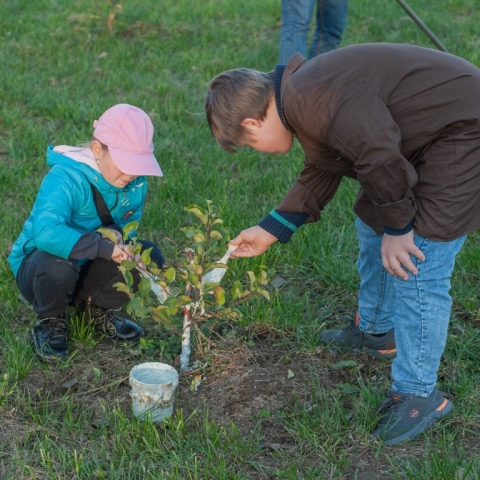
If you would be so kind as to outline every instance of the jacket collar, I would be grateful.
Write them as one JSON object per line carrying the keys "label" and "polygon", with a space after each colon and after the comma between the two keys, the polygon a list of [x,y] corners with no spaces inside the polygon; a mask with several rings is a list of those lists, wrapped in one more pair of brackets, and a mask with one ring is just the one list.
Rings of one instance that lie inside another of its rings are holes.
{"label": "jacket collar", "polygon": [[275,99],[277,111],[278,114],[282,123],[288,131],[292,131],[290,127],[287,124],[284,117],[281,99],[281,86],[283,74],[286,67],[285,65],[278,65],[275,69],[274,81],[274,85]]}
{"label": "jacket collar", "polygon": [[285,73],[285,78],[288,79],[291,74],[302,64],[307,61],[303,55],[298,53],[292,57],[286,65],[279,65],[275,68],[274,83],[275,101],[278,114],[283,124],[287,130],[295,134],[294,130],[288,125],[284,116],[283,111],[281,95],[282,93],[282,81]]}

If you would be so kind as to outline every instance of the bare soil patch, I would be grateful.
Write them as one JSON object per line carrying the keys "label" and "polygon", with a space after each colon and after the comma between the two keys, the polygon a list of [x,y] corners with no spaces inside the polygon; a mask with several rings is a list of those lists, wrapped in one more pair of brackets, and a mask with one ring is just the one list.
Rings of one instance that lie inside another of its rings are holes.
{"label": "bare soil patch", "polygon": [[[378,388],[388,388],[390,363],[377,360],[363,354],[338,355],[320,347],[313,351],[300,351],[295,345],[277,337],[265,327],[256,331],[247,342],[236,339],[219,341],[207,351],[203,350],[197,361],[204,367],[181,375],[176,397],[176,408],[186,419],[195,412],[208,410],[209,418],[221,425],[230,426],[234,423],[244,438],[258,437],[258,454],[252,461],[267,467],[269,471],[284,468],[289,459],[303,455],[302,439],[285,427],[282,416],[302,412],[306,414],[320,407],[316,389],[333,395],[344,385],[358,385],[359,381],[376,379]],[[105,406],[119,408],[128,416],[132,415],[128,377],[130,369],[139,362],[156,360],[131,354],[132,350],[124,345],[116,346],[104,338],[94,348],[78,345],[74,359],[68,366],[48,368],[38,363],[18,386],[18,394],[23,400],[23,405],[30,405],[34,408],[48,404],[51,408],[69,399],[79,411],[88,407],[89,414],[80,439],[87,443],[89,435],[102,426],[105,419]],[[352,432],[343,437],[338,446],[343,456],[350,459],[344,479],[394,479],[387,456],[398,458],[411,458],[425,455],[425,443],[423,439],[392,449],[377,449],[378,444],[368,436],[367,432],[355,432],[352,426]],[[40,431],[55,438],[57,434],[46,425],[36,425],[27,420],[28,414],[20,407],[0,416],[0,444],[12,436],[16,439],[14,449],[22,445],[32,431]],[[355,402],[361,401],[358,390],[339,396],[344,412],[355,411]],[[313,455],[306,454],[303,460],[313,468],[320,460]],[[352,367],[338,368],[338,361],[353,360],[357,364]],[[277,478],[267,474],[260,476],[252,471],[252,478]],[[57,438],[57,442],[69,442],[68,438]]]}

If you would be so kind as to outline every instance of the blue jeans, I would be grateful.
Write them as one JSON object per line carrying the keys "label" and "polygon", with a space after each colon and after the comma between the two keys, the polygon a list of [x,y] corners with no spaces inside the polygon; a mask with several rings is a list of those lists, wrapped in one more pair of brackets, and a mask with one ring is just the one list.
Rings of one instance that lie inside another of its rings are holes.
{"label": "blue jeans", "polygon": [[346,27],[348,0],[282,0],[281,10],[282,18],[282,24],[280,36],[280,49],[279,64],[286,64],[293,55],[299,52],[306,56],[307,46],[307,41],[315,3],[317,3],[315,30],[309,53],[310,58],[337,48],[341,41],[343,32]]}
{"label": "blue jeans", "polygon": [[383,235],[378,235],[357,217],[356,223],[359,242],[359,254],[357,265],[360,276],[360,286],[358,302],[358,311],[360,319],[359,329],[367,333],[383,333],[394,327],[397,350],[397,356],[392,365],[393,389],[405,393],[428,397],[435,387],[440,360],[445,347],[452,302],[449,292],[451,286],[450,281],[456,257],[464,243],[466,236],[447,242],[440,242],[427,239],[415,233],[414,240],[417,247],[424,253],[426,260],[421,263],[415,256],[410,257],[418,269],[418,275],[410,275],[407,281],[392,276],[382,266],[380,249]]}

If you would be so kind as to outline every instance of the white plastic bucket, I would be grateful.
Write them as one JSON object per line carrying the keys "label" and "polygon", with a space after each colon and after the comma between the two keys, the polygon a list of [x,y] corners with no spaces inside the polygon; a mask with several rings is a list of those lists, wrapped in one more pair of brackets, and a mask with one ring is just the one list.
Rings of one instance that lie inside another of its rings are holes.
{"label": "white plastic bucket", "polygon": [[131,392],[133,413],[137,417],[142,420],[151,420],[155,422],[160,422],[165,418],[170,417],[173,413],[175,390],[179,382],[179,377],[177,371],[169,365],[156,362],[149,362],[135,366],[130,373],[129,382],[132,388]]}

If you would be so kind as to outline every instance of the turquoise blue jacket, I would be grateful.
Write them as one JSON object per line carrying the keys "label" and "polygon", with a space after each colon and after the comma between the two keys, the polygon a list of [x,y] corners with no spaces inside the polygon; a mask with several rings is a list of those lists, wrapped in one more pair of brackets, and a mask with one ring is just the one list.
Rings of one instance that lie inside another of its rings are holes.
{"label": "turquoise blue jacket", "polygon": [[[52,167],[44,178],[38,193],[32,210],[18,238],[15,242],[8,260],[15,277],[24,258],[36,249],[64,258],[69,258],[70,253],[84,232],[93,232],[102,225],[94,203],[90,184],[94,185],[102,195],[111,213],[115,224],[123,228],[128,222],[140,220],[147,190],[146,177],[140,176],[123,188],[114,187],[105,180],[100,173],[84,163],[72,159],[65,155],[53,151],[53,145],[47,148],[47,165]],[[85,263],[88,259],[74,260],[80,264]]]}

